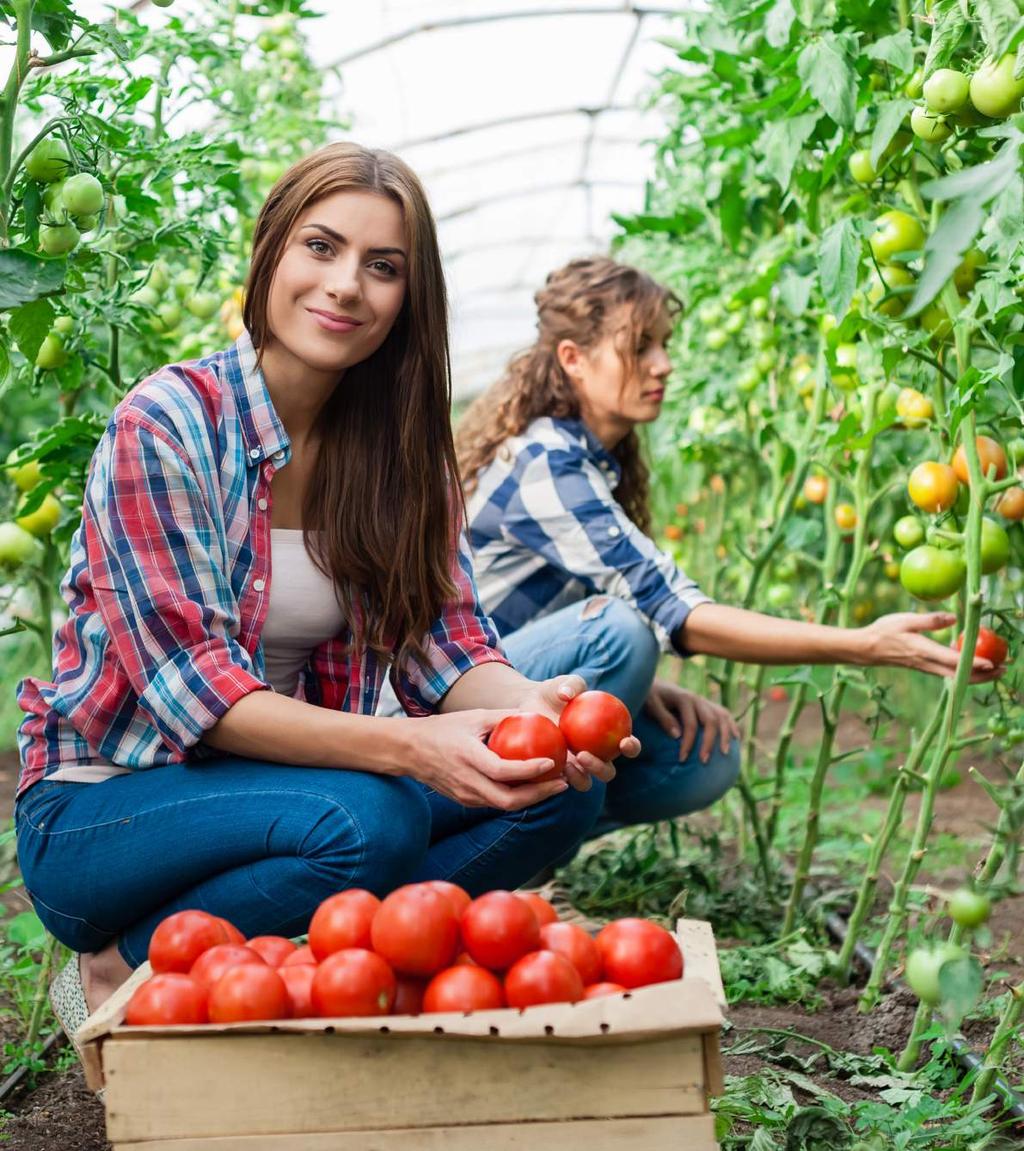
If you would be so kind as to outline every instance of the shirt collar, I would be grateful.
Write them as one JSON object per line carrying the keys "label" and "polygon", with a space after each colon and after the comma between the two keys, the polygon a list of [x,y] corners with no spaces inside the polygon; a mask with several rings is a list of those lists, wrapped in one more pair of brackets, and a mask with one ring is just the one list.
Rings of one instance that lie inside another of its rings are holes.
{"label": "shirt collar", "polygon": [[554,423],[586,447],[588,452],[608,478],[614,481],[609,484],[614,488],[621,477],[621,468],[618,460],[607,450],[594,432],[580,419],[555,419]]}
{"label": "shirt collar", "polygon": [[290,441],[274,408],[262,371],[257,365],[257,355],[248,332],[244,330],[226,354],[225,363],[227,381],[235,397],[245,443],[247,464],[254,466],[264,459],[283,453],[277,464],[282,467],[290,458]]}

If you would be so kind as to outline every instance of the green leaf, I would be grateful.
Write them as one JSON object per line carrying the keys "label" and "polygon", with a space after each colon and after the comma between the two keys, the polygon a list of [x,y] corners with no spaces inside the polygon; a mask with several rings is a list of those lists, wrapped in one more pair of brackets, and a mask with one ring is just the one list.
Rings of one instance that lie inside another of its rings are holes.
{"label": "green leaf", "polygon": [[48,299],[42,298],[26,304],[11,313],[9,324],[11,333],[20,351],[30,364],[34,362],[42,342],[51,329],[54,317],[54,308]]}
{"label": "green leaf", "polygon": [[738,180],[734,177],[725,182],[719,204],[719,216],[723,234],[734,251],[739,247],[746,218],[746,201]]}
{"label": "green leaf", "polygon": [[612,218],[628,234],[639,234],[655,232],[662,232],[682,236],[693,232],[703,220],[701,213],[695,209],[683,209],[670,216],[643,214],[630,217],[613,214]]}
{"label": "green leaf", "polygon": [[34,950],[40,949],[46,944],[47,931],[34,911],[26,911],[16,916],[6,924],[6,936],[12,943]]}
{"label": "green leaf", "polygon": [[958,0],[938,0],[932,12],[935,21],[932,31],[929,49],[924,66],[924,71],[926,76],[949,63],[958,47],[968,27],[967,16]]}
{"label": "green leaf", "polygon": [[910,73],[914,68],[913,38],[909,29],[904,29],[897,33],[882,38],[865,48],[863,54],[869,58],[887,61],[900,73]]}
{"label": "green leaf", "polygon": [[941,1013],[948,1023],[955,1025],[974,1007],[980,997],[984,982],[981,966],[974,956],[966,955],[959,958],[949,960],[942,964],[939,970],[939,984],[941,1004]]}
{"label": "green leaf", "polygon": [[762,151],[767,172],[780,186],[783,191],[788,188],[794,166],[802,148],[814,130],[820,118],[820,113],[810,112],[802,115],[771,123],[763,133]]}
{"label": "green leaf", "polygon": [[10,371],[10,356],[8,347],[5,340],[0,340],[0,384],[4,383]]}
{"label": "green leaf", "polygon": [[0,251],[0,311],[8,310],[59,290],[63,284],[68,262],[62,259],[47,260],[20,249]]}
{"label": "green leaf", "polygon": [[792,268],[787,268],[780,277],[779,286],[780,300],[792,317],[799,317],[806,312],[815,280],[814,273],[802,277]]}
{"label": "green leaf", "polygon": [[793,0],[797,17],[806,28],[813,28],[820,24],[831,23],[835,18],[835,8],[832,0]]}
{"label": "green leaf", "polygon": [[854,38],[848,34],[837,35],[828,31],[808,43],[800,55],[797,66],[798,74],[831,118],[842,127],[851,129],[856,108],[857,78],[851,62],[854,48]]}
{"label": "green leaf", "polygon": [[1017,177],[1021,151],[1019,141],[1010,139],[993,160],[926,183],[921,188],[921,193],[925,198],[943,201],[968,196],[977,196],[982,203],[987,203],[998,195]]}
{"label": "green leaf", "polygon": [[974,10],[981,25],[982,36],[990,54],[997,57],[1002,56],[1009,48],[1014,36],[1020,29],[1022,22],[1022,12],[1016,0],[974,0]]}
{"label": "green leaf", "polygon": [[871,163],[874,168],[878,170],[882,155],[904,123],[914,106],[913,101],[901,98],[883,103],[879,106],[878,114],[871,140]]}
{"label": "green leaf", "polygon": [[772,47],[779,48],[785,47],[789,41],[791,29],[796,16],[792,0],[776,0],[775,4],[765,17],[764,27],[766,40]]}
{"label": "green leaf", "polygon": [[819,272],[823,294],[830,311],[840,320],[847,312],[856,287],[858,266],[861,248],[860,237],[854,221],[845,217],[829,227],[823,235],[819,251]]}
{"label": "green leaf", "polygon": [[932,234],[927,239],[924,251],[924,266],[911,302],[903,314],[905,318],[911,318],[919,314],[937,295],[949,279],[980,231],[987,216],[984,203],[978,199],[966,197],[953,202]]}

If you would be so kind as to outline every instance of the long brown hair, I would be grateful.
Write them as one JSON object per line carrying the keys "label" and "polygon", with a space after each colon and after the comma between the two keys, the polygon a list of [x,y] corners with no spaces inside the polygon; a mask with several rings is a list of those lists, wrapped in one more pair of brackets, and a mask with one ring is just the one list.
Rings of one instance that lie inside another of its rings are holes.
{"label": "long brown hair", "polygon": [[243,320],[258,352],[268,339],[267,306],[271,282],[290,234],[300,216],[315,202],[344,190],[368,191],[391,198],[402,210],[409,247],[407,289],[399,315],[381,346],[366,360],[350,368],[321,411],[316,430],[320,444],[303,507],[304,540],[310,556],[335,583],[340,605],[351,624],[357,649],[369,648],[387,660],[425,659],[422,641],[455,591],[451,570],[458,496],[457,467],[450,421],[451,393],[447,295],[433,217],[421,182],[404,162],[391,153],[346,142],[325,146],[296,163],[275,183],[256,222]]}
{"label": "long brown hair", "polygon": [[[625,303],[627,307],[625,337],[616,343],[627,376],[637,369],[637,344],[642,333],[654,326],[662,312],[677,313],[682,307],[677,297],[642,271],[606,257],[579,258],[550,273],[543,288],[535,294],[538,334],[536,343],[510,360],[503,378],[470,405],[459,424],[455,438],[457,454],[467,493],[474,490],[479,472],[492,462],[505,439],[521,433],[536,417],[579,419],[580,411],[578,396],[559,362],[556,350],[561,341],[568,338],[585,350],[593,349],[608,333],[608,316]],[[621,467],[621,478],[613,494],[631,520],[644,532],[650,532],[648,468],[642,457],[639,437],[634,429],[611,451]]]}

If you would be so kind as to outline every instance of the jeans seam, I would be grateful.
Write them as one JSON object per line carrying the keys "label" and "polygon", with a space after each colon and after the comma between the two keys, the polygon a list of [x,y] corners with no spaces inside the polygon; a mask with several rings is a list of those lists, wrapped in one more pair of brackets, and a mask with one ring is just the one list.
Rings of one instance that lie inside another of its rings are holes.
{"label": "jeans seam", "polygon": [[446,878],[450,879],[454,875],[459,875],[473,867],[497,848],[514,832],[520,829],[526,818],[526,812],[524,808],[518,815],[514,823],[510,824],[499,837],[477,852],[470,860],[462,862],[459,866],[447,873]]}

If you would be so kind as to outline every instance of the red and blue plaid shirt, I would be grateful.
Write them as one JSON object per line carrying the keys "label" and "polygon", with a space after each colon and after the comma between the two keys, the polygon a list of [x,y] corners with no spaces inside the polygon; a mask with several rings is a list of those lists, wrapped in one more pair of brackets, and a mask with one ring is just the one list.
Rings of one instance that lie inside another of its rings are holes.
{"label": "red and blue plaid shirt", "polygon": [[[202,736],[245,694],[267,688],[260,637],[269,602],[271,578],[271,479],[290,459],[290,442],[275,412],[247,333],[233,347],[204,359],[168,366],[137,386],[117,407],[92,459],[80,526],[72,542],[70,568],[61,587],[70,615],[54,635],[54,682],[29,677],[19,684],[21,774],[17,793],[64,767],[102,763],[141,770],[200,756]],[[492,624],[479,605],[468,547],[460,526],[451,571],[458,593],[424,639],[427,666],[412,662],[400,676],[392,667],[391,680],[406,712],[429,715],[461,674],[486,661],[506,662]],[[312,652],[296,693],[309,702],[335,710],[373,714],[387,664],[370,650],[355,650],[350,626]]]}

